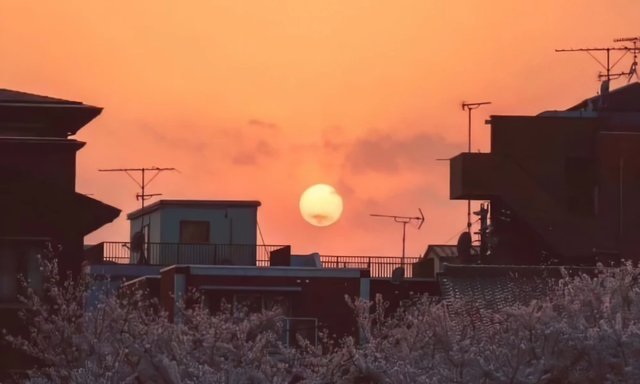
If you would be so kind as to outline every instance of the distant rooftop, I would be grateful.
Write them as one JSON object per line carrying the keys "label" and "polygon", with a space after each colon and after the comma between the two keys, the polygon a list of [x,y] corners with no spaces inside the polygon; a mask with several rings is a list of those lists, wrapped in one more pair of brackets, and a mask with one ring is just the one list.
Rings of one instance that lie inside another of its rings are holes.
{"label": "distant rooftop", "polygon": [[586,99],[570,108],[566,111],[576,111],[589,109],[619,112],[640,112],[640,83],[635,82],[610,90],[609,92],[602,95],[597,95],[590,98]]}
{"label": "distant rooftop", "polygon": [[144,215],[161,208],[162,207],[185,207],[207,209],[217,208],[220,209],[231,207],[257,207],[261,206],[261,202],[252,200],[159,200],[145,207],[132,212],[127,215],[127,219],[131,220]]}
{"label": "distant rooftop", "polygon": [[0,104],[45,104],[68,105],[82,105],[84,103],[45,96],[38,95],[24,92],[5,89],[0,89]]}

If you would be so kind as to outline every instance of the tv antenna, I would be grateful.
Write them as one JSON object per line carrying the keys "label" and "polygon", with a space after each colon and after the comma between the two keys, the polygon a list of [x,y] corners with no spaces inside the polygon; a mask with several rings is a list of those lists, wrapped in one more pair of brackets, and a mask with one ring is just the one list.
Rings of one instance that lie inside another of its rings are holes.
{"label": "tv antenna", "polygon": [[424,222],[424,216],[422,210],[419,208],[420,217],[412,217],[391,215],[371,214],[369,216],[375,217],[390,218],[394,219],[394,221],[403,225],[402,248],[402,252],[401,265],[404,269],[405,259],[405,254],[406,232],[406,225],[413,221],[420,222],[417,229],[419,230]]}
{"label": "tv antenna", "polygon": [[614,42],[633,42],[633,48],[624,47],[628,49],[621,58],[625,56],[626,53],[633,52],[633,61],[630,68],[628,72],[622,72],[613,75],[620,77],[624,76],[628,76],[627,83],[630,83],[634,75],[635,75],[637,79],[640,79],[637,72],[637,64],[638,66],[637,59],[639,50],[636,44],[640,41],[640,37],[634,37],[630,38],[618,38],[614,39]]}
{"label": "tv antenna", "polygon": [[[486,102],[470,103],[462,102],[462,111],[468,110],[468,152],[471,153],[471,147],[472,129],[471,131],[472,123],[472,118],[471,120],[473,110],[479,108],[480,106],[487,105],[491,104],[491,102]],[[468,204],[467,216],[468,220],[467,221],[467,232],[471,233],[471,200],[467,200]]]}
{"label": "tv antenna", "polygon": [[[602,80],[609,81],[617,79],[624,76],[628,76],[628,82],[630,82],[633,75],[638,76],[636,71],[637,63],[637,55],[640,49],[636,46],[640,38],[634,37],[636,38],[624,38],[614,39],[614,42],[633,42],[634,46],[633,48],[625,46],[619,47],[607,47],[567,49],[556,49],[555,52],[584,52],[588,54],[597,62],[602,66],[605,71],[604,73],[600,72],[598,75],[598,80]],[[610,73],[614,68],[630,51],[634,54],[634,59],[629,72]],[[624,52],[615,62],[611,63],[611,53],[616,51]],[[606,52],[606,64],[596,57],[595,52]]]}
{"label": "tv antenna", "polygon": [[[175,171],[180,172],[174,168],[167,168],[151,167],[149,168],[133,168],[111,169],[99,169],[99,172],[123,172],[127,174],[141,189],[141,193],[136,193],[136,200],[141,200],[141,207],[144,208],[145,202],[153,197],[157,196],[161,196],[163,194],[146,194],[145,189],[161,172],[168,171]],[[150,172],[155,172],[152,177],[148,180],[145,179],[145,172]],[[137,172],[141,173],[141,182],[130,173]]]}

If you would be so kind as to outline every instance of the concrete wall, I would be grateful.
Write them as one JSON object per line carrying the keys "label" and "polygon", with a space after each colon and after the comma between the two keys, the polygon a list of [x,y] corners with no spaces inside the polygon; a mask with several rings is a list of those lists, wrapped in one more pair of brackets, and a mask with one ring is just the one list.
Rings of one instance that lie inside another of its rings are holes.
{"label": "concrete wall", "polygon": [[[162,243],[161,230],[161,222],[162,210],[156,210],[144,215],[136,218],[130,221],[130,237],[135,233],[143,228],[144,224],[149,226],[149,243]],[[148,246],[147,253],[147,258],[151,264],[157,264],[160,260],[160,250],[158,247]],[[131,253],[131,258],[130,262],[133,263],[137,262],[138,258],[138,254]]]}
{"label": "concrete wall", "polygon": [[[227,209],[214,208],[174,207],[164,207],[158,210],[162,212],[161,229],[161,242],[174,243],[179,243],[180,225],[180,221],[185,220],[210,221],[210,244],[240,244],[255,245],[257,241],[257,207],[230,207]],[[225,219],[225,213],[228,215]]]}
{"label": "concrete wall", "polygon": [[[185,264],[218,264],[227,260],[236,265],[255,265],[257,238],[257,207],[209,207],[205,206],[193,207],[166,206],[131,221],[130,227],[131,235],[141,229],[143,225],[149,224],[149,243],[147,251],[148,258],[151,264],[171,265],[180,263]],[[196,245],[190,244],[180,245],[180,224],[182,220],[206,221],[210,223],[209,245]],[[132,263],[137,260],[138,254],[132,255]]]}

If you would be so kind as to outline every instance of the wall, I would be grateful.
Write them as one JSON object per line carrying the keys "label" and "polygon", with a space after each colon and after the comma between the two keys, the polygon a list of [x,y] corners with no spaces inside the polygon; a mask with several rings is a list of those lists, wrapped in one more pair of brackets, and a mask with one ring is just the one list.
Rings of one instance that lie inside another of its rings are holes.
{"label": "wall", "polygon": [[[149,243],[161,243],[161,222],[162,210],[156,210],[132,220],[130,220],[130,238],[135,233],[141,230],[144,225],[149,225]],[[160,260],[160,247],[154,246],[147,246],[147,258],[151,264],[159,264]],[[138,254],[130,253],[130,263],[136,263],[138,259]]]}
{"label": "wall", "polygon": [[24,140],[24,142],[18,142],[0,139],[0,167],[19,171],[38,179],[51,183],[59,187],[69,191],[75,191],[76,161],[76,151],[85,144],[74,140],[69,140],[65,142],[51,143]]}
{"label": "wall", "polygon": [[[257,241],[257,207],[230,207],[226,210],[223,208],[212,208],[172,207],[163,207],[157,211],[162,211],[161,238],[161,242],[170,243],[179,243],[180,220],[197,220],[208,221],[211,223],[210,230],[210,244],[242,244],[255,245]],[[228,217],[224,218],[226,212]]]}
{"label": "wall", "polygon": [[[227,260],[232,262],[236,265],[255,265],[256,261],[257,227],[257,207],[230,207],[226,210],[222,208],[192,207],[170,207],[162,207],[155,212],[161,212],[160,225],[160,243],[170,243],[160,246],[158,260],[162,264],[168,265],[177,264],[218,264]],[[180,223],[183,220],[210,221],[210,246],[202,245],[179,245],[180,235]],[[237,245],[246,245],[245,247]]]}
{"label": "wall", "polygon": [[566,193],[565,162],[568,157],[587,157],[594,158],[596,153],[596,141],[597,133],[603,123],[600,119],[590,118],[544,117],[530,116],[491,116],[491,153],[498,155],[517,164],[548,193],[559,201],[566,201]]}
{"label": "wall", "polygon": [[[346,335],[357,336],[357,324],[352,310],[345,301],[345,294],[352,298],[361,296],[361,279],[357,277],[307,277],[303,278],[292,276],[219,276],[187,275],[186,282],[187,289],[205,286],[245,286],[268,287],[300,287],[302,291],[292,292],[282,292],[283,296],[287,296],[291,301],[291,318],[317,318],[319,330],[327,329],[333,335],[340,337]],[[232,302],[234,294],[261,293],[273,294],[278,292],[266,291],[257,289],[256,291],[237,290],[222,290],[208,291],[209,305],[212,310],[219,308],[223,299],[228,303]],[[173,306],[174,302],[168,293],[173,291],[173,278],[175,267],[162,272],[161,277],[161,300],[165,308],[173,313]]]}

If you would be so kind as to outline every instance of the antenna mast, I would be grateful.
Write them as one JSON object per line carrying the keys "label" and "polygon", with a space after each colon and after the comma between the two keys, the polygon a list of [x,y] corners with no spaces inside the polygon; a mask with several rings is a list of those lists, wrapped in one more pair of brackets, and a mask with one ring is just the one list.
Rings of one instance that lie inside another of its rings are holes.
{"label": "antenna mast", "polygon": [[405,260],[405,253],[406,231],[406,225],[412,221],[416,221],[419,222],[418,231],[424,222],[424,215],[419,207],[420,217],[411,217],[390,215],[370,214],[370,216],[375,217],[390,218],[394,219],[394,221],[403,225],[402,250],[401,266],[404,268]]}
{"label": "antenna mast", "polygon": [[[637,43],[640,39],[636,37],[633,38],[622,38],[614,39],[614,42],[633,42],[634,46],[633,48],[625,46],[619,47],[607,47],[568,49],[556,49],[555,52],[585,52],[591,56],[594,60],[600,64],[605,71],[604,73],[600,72],[598,75],[598,80],[604,79],[607,81],[614,80],[627,75],[629,83],[634,74],[638,76],[636,71],[637,61],[637,55],[640,50],[637,46]],[[629,72],[610,73],[614,68],[630,51],[634,54],[634,60],[629,71]],[[615,51],[625,52],[611,65],[611,52]],[[599,60],[594,54],[596,52],[606,52],[606,64]]]}
{"label": "antenna mast", "polygon": [[[476,109],[483,105],[488,105],[492,103],[490,102],[468,103],[464,102],[462,104],[462,111],[468,110],[468,152],[471,153],[471,125],[472,119],[471,120],[472,110]],[[468,207],[467,214],[467,232],[471,233],[471,200],[468,200],[467,209]]]}
{"label": "antenna mast", "polygon": [[[164,168],[152,167],[150,168],[134,168],[112,169],[99,169],[99,172],[123,172],[127,174],[141,189],[141,193],[136,193],[136,200],[141,200],[141,208],[144,208],[145,202],[155,196],[160,196],[163,194],[146,194],[145,189],[161,172],[166,171],[179,171],[174,168]],[[149,180],[145,181],[145,173],[146,171],[156,172]],[[141,173],[141,181],[139,181],[130,173],[137,172]]]}

